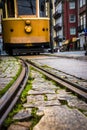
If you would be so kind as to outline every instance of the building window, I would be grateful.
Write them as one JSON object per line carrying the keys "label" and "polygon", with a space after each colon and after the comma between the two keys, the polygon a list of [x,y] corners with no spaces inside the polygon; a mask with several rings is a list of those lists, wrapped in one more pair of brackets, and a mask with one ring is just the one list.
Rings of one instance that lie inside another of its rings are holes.
{"label": "building window", "polygon": [[86,0],[79,0],[80,6],[81,7],[85,5],[86,5]]}
{"label": "building window", "polygon": [[83,0],[83,5],[87,4],[86,3],[86,0]]}
{"label": "building window", "polygon": [[86,14],[85,14],[81,16],[80,19],[80,25],[83,26],[84,30],[86,27]]}
{"label": "building window", "polygon": [[75,9],[75,3],[76,2],[73,1],[69,2],[69,9]]}
{"label": "building window", "polygon": [[80,0],[80,1],[79,4],[80,2],[80,7],[82,7],[82,0]]}
{"label": "building window", "polygon": [[76,16],[72,14],[71,14],[69,18],[70,23],[72,23],[76,22]]}
{"label": "building window", "polygon": [[70,35],[76,35],[76,28],[75,27],[71,27],[70,30]]}
{"label": "building window", "polygon": [[86,21],[87,23],[86,19],[86,15],[85,13],[83,17],[84,21],[84,28],[86,28]]}

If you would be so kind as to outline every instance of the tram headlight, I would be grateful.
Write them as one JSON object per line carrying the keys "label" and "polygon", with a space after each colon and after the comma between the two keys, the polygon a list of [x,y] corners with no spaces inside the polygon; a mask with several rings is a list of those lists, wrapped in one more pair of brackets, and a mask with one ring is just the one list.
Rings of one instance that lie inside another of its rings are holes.
{"label": "tram headlight", "polygon": [[26,20],[25,23],[26,25],[30,25],[31,24],[30,20]]}
{"label": "tram headlight", "polygon": [[30,33],[32,31],[32,27],[30,26],[25,26],[25,31],[26,33]]}

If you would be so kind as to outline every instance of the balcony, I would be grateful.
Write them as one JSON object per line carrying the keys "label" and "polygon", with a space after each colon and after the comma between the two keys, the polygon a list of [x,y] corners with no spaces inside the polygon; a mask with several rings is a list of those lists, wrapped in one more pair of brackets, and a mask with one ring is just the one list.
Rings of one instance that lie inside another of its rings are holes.
{"label": "balcony", "polygon": [[87,9],[86,4],[84,5],[80,8],[79,9],[79,14],[81,15],[85,12],[86,14]]}
{"label": "balcony", "polygon": [[57,10],[53,15],[54,18],[56,19],[60,17],[62,13],[62,10]]}
{"label": "balcony", "polygon": [[55,31],[61,30],[62,26],[62,25],[63,24],[59,23],[55,25],[54,28]]}
{"label": "balcony", "polygon": [[55,0],[54,3],[55,5],[60,2],[62,1],[60,0]]}

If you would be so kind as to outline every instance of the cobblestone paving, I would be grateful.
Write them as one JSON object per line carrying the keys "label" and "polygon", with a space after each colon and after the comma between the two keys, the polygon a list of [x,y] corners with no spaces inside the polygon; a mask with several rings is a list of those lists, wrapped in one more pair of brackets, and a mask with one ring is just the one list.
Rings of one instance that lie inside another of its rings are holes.
{"label": "cobblestone paving", "polygon": [[[64,89],[62,89],[58,86],[55,86],[51,81],[47,80],[44,79],[41,74],[35,71],[32,71],[32,78],[34,79],[32,85],[33,86],[31,91],[28,92],[27,101],[24,105],[23,103],[24,109],[18,113],[14,117],[14,119],[20,119],[20,121],[23,119],[28,119],[28,122],[25,122],[26,123],[30,123],[28,118],[32,116],[31,115],[32,108],[38,108],[37,113],[35,113],[39,116],[43,115],[41,119],[37,125],[32,129],[35,130],[86,130],[87,128],[87,104],[83,101],[79,99],[70,92],[68,92]],[[27,130],[29,129],[29,125],[25,125],[24,123],[24,122],[17,122],[19,123],[13,124],[7,129],[10,130]]]}
{"label": "cobblestone paving", "polygon": [[10,84],[10,82],[16,75],[20,67],[19,62],[17,61],[18,60],[13,57],[0,57],[0,90],[2,90],[9,82]]}

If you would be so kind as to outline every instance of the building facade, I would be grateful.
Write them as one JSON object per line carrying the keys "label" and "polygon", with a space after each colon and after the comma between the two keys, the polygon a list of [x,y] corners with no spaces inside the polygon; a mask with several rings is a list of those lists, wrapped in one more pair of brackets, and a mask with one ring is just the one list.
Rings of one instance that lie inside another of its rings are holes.
{"label": "building facade", "polygon": [[87,0],[79,0],[78,7],[79,5],[79,12],[78,10],[79,14],[78,12],[79,17],[78,28],[78,32],[80,43],[80,48],[81,50],[86,49],[87,39]]}
{"label": "building facade", "polygon": [[[2,43],[3,39],[2,41],[2,25],[1,21],[2,17],[2,9],[0,9],[0,54],[1,56],[3,44]],[[1,3],[1,0],[0,1]]]}
{"label": "building facade", "polygon": [[70,49],[76,50],[78,50],[80,45],[79,46],[78,37],[78,0],[55,0],[54,4],[55,6],[55,14],[54,12],[53,16],[55,20],[54,31],[56,31],[56,37],[54,37],[54,39],[57,43],[59,47],[63,45],[65,45],[67,50],[68,50],[71,48],[69,47],[73,47]]}
{"label": "building facade", "polygon": [[65,0],[63,3],[64,17],[63,15],[64,19],[64,31],[65,39],[67,40],[64,42],[69,44],[67,49],[70,50],[78,50],[79,48],[79,42],[77,41],[78,37],[78,0],[68,0],[70,1]]}
{"label": "building facade", "polygon": [[55,0],[54,3],[54,12],[53,16],[55,20],[54,29],[55,34],[54,41],[55,43],[56,41],[56,45],[59,47],[63,46],[62,45],[63,39],[64,41],[63,28],[63,14],[62,16],[63,12],[63,6],[62,8],[63,5],[61,0]]}

